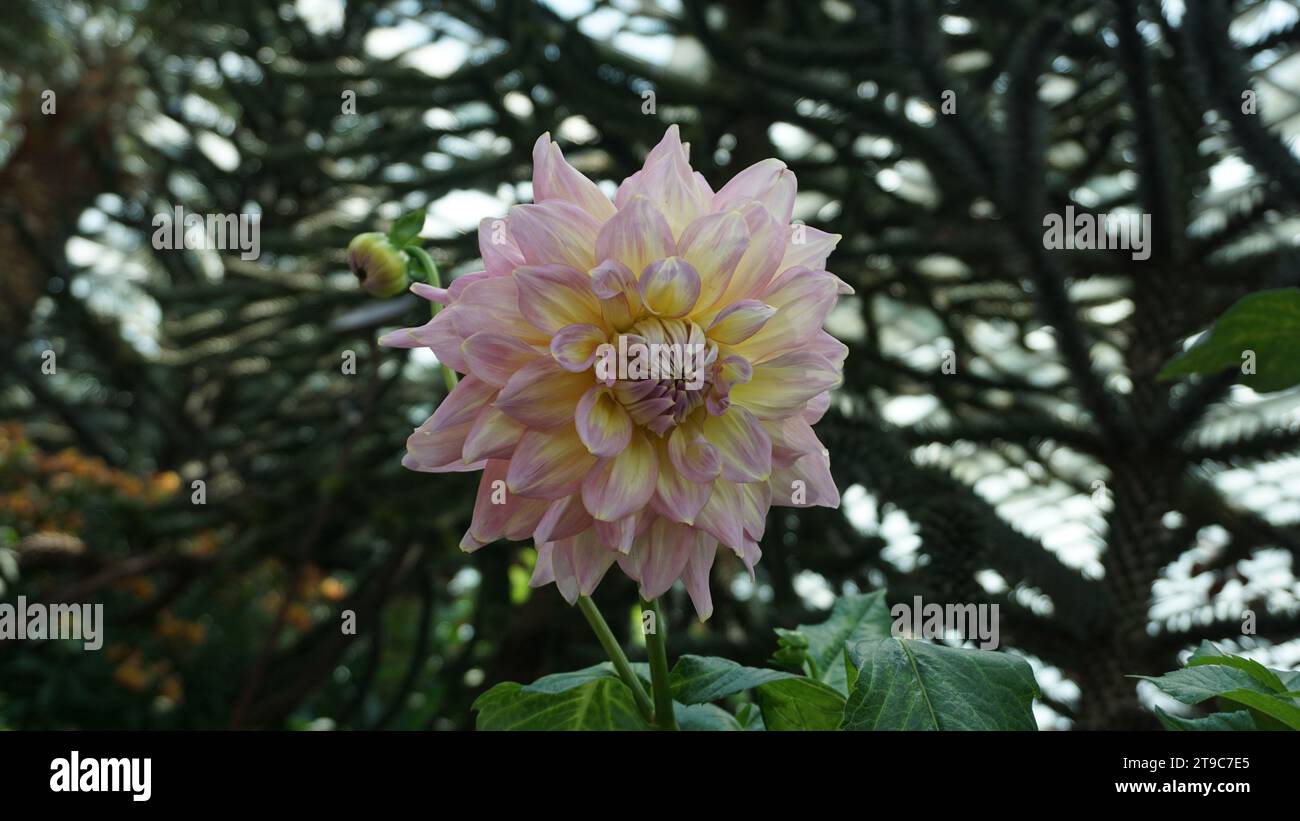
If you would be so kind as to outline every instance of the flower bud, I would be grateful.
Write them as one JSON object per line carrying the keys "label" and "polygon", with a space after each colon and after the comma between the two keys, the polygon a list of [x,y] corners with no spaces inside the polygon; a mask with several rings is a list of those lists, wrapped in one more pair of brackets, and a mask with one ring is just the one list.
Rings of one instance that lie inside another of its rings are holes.
{"label": "flower bud", "polygon": [[350,270],[357,277],[363,288],[373,296],[383,298],[394,296],[405,290],[408,284],[407,266],[409,261],[407,253],[394,246],[385,234],[377,232],[369,232],[358,235],[348,244],[348,257]]}

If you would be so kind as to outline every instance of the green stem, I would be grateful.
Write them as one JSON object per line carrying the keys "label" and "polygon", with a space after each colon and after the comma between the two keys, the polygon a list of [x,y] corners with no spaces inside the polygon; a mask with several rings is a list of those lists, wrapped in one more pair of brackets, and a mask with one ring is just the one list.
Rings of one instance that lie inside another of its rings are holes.
{"label": "green stem", "polygon": [[595,633],[602,646],[611,660],[618,674],[631,691],[639,711],[647,722],[653,722],[653,708],[640,680],[635,674],[624,652],[594,603],[588,596],[579,596],[578,605]]}
{"label": "green stem", "polygon": [[[424,281],[434,287],[442,287],[437,266],[427,252],[415,245],[410,245],[405,248],[423,274]],[[449,393],[456,387],[458,380],[457,373],[444,363],[440,363],[447,389]],[[439,303],[431,302],[431,316],[436,316],[442,307]]]}
{"label": "green stem", "polygon": [[669,683],[669,672],[666,645],[666,623],[663,618],[657,600],[648,602],[643,600],[641,604],[643,610],[648,609],[654,613],[654,631],[645,635],[652,677],[652,688],[654,696],[656,723],[659,728],[665,730],[678,730],[673,707],[673,700]]}

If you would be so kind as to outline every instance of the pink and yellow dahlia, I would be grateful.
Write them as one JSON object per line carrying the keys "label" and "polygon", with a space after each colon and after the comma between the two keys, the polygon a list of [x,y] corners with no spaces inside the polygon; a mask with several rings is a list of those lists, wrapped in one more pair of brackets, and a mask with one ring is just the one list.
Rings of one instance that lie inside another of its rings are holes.
{"label": "pink and yellow dahlia", "polygon": [[431,417],[409,436],[404,466],[423,472],[483,470],[472,522],[460,546],[471,551],[499,539],[534,539],[538,554],[532,585],[554,582],[569,603],[592,592],[614,562],[653,600],[682,579],[701,620],[713,612],[708,579],[719,543],[735,552],[752,574],[770,506],[839,506],[827,453],[811,428],[829,406],[829,391],[839,385],[846,348],[821,328],[837,297],[852,290],[823,266],[840,236],[791,222],[796,190],[795,175],[776,159],[763,160],[741,172],[715,193],[690,163],[673,125],[637,172],[620,184],[613,202],[565,160],[546,134],[534,146],[533,204],[514,206],[505,219],[484,219],[478,237],[485,270],[459,277],[445,289],[416,284],[414,292],[445,307],[428,324],[384,336],[386,346],[431,348],[443,365],[466,375]]}

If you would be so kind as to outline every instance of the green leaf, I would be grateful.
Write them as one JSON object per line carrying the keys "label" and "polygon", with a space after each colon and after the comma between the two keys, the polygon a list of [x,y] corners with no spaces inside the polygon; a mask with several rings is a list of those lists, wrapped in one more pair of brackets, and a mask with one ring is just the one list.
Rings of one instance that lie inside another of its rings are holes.
{"label": "green leaf", "polygon": [[743,729],[747,731],[760,731],[766,729],[764,725],[760,708],[755,703],[745,703],[737,710],[736,719]]}
{"label": "green leaf", "polygon": [[850,649],[859,670],[858,682],[845,707],[844,729],[937,730],[1037,730],[1031,704],[1039,691],[1028,662],[1006,653],[948,647],[915,640],[891,638]]}
{"label": "green leaf", "polygon": [[1226,655],[1212,656],[1201,655],[1190,658],[1187,665],[1188,668],[1210,665],[1225,666],[1240,670],[1272,692],[1284,692],[1286,688],[1282,681],[1277,674],[1255,661],[1242,657]]}
{"label": "green leaf", "polygon": [[1262,694],[1254,690],[1240,689],[1221,694],[1222,699],[1248,707],[1273,719],[1294,730],[1300,730],[1300,708],[1289,701],[1269,694]]}
{"label": "green leaf", "polygon": [[1198,718],[1185,718],[1172,716],[1157,706],[1153,710],[1163,726],[1169,730],[1202,731],[1252,731],[1258,728],[1248,711],[1221,712]]}
{"label": "green leaf", "polygon": [[1244,352],[1248,350],[1255,353],[1255,373],[1243,375],[1241,381],[1259,392],[1276,391],[1300,384],[1300,288],[1285,288],[1254,293],[1242,298],[1225,312],[1202,339],[1167,363],[1157,378],[1164,380],[1191,374],[1210,374],[1242,367]]}
{"label": "green leaf", "polygon": [[1209,699],[1222,696],[1231,691],[1246,690],[1265,695],[1271,694],[1272,690],[1258,681],[1249,672],[1223,665],[1201,664],[1170,672],[1158,677],[1136,676],[1138,678],[1150,681],[1165,693],[1186,704],[1198,704]]}
{"label": "green leaf", "polygon": [[[525,690],[531,692],[557,693],[563,692],[591,681],[606,679],[621,680],[611,662],[604,662],[579,670],[547,675],[525,686]],[[650,687],[651,675],[648,664],[644,662],[635,662],[630,664],[633,672],[647,688]]]}
{"label": "green leaf", "polygon": [[710,702],[756,687],[767,682],[795,676],[787,672],[742,666],[735,662],[724,658],[683,655],[677,662],[670,674],[670,686],[675,699],[685,704],[696,704]]}
{"label": "green leaf", "polygon": [[632,694],[624,684],[615,678],[596,678],[578,686],[554,692],[531,690],[517,683],[507,682],[494,686],[475,701],[473,708],[477,713],[476,728],[480,730],[641,730],[650,729],[638,713]]}
{"label": "green leaf", "polygon": [[713,704],[697,704],[685,705],[674,701],[674,712],[679,728],[685,731],[739,731],[743,729],[737,719],[723,709]]}
{"label": "green leaf", "polygon": [[618,680],[617,673],[609,662],[605,662],[575,671],[563,672],[545,676],[523,687],[523,691],[531,693],[546,693],[553,694],[565,692],[593,681],[608,679]]}
{"label": "green leaf", "polygon": [[406,213],[393,223],[388,234],[388,238],[393,245],[400,249],[412,244],[417,240],[418,236],[424,225],[426,215],[423,208]]}
{"label": "green leaf", "polygon": [[811,677],[829,684],[842,694],[848,694],[848,682],[843,656],[846,648],[858,644],[873,642],[891,635],[891,621],[884,591],[876,591],[870,594],[844,595],[836,601],[827,620],[818,625],[800,625],[794,630],[778,630],[779,648],[773,659],[774,663],[794,666],[791,662],[800,662]]}
{"label": "green leaf", "polygon": [[767,730],[837,730],[843,720],[845,700],[844,696],[830,685],[809,678],[794,677],[766,683],[758,687],[757,692],[764,725]]}

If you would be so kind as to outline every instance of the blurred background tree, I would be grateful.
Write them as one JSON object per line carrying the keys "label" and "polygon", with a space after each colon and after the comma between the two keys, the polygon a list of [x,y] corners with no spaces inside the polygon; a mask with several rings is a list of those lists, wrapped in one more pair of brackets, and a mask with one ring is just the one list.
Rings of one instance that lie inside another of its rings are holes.
{"label": "blurred background tree", "polygon": [[[1295,554],[1300,547],[1300,431],[1294,391],[1258,396],[1228,375],[1172,385],[1154,380],[1162,364],[1244,293],[1295,284],[1300,165],[1289,145],[1300,121],[1297,5],[1279,0],[1001,0],[755,0],[343,1],[11,0],[0,12],[0,420],[0,596],[107,602],[107,649],[87,654],[54,644],[0,644],[0,727],[470,727],[472,699],[494,681],[523,680],[601,660],[581,618],[552,592],[527,589],[532,549],[516,543],[460,554],[477,479],[408,473],[399,464],[405,436],[434,409],[445,388],[433,358],[375,347],[380,331],[421,322],[424,304],[410,296],[369,302],[345,268],[346,241],[419,207],[444,277],[477,269],[477,223],[529,198],[530,146],[546,130],[606,189],[635,169],[669,123],[679,123],[696,167],[715,185],[761,157],[780,156],[800,179],[796,217],[844,236],[829,267],[856,288],[828,324],[851,348],[841,397],[819,429],[845,500],[841,510],[773,511],[755,584],[737,562],[718,561],[714,618],[697,625],[679,590],[669,600],[672,652],[716,653],[760,665],[774,649],[771,628],[808,621],[840,591],[888,586],[891,599],[999,603],[1004,648],[1029,656],[1045,689],[1039,724],[1051,727],[1146,728],[1155,694],[1125,675],[1163,673],[1204,637],[1284,667],[1300,658]],[[1149,213],[1153,253],[1045,249],[1042,216],[1072,206],[1081,213]],[[259,216],[262,254],[153,248],[154,217],[179,205],[187,213]],[[631,638],[632,585],[614,576],[597,598]],[[1242,611],[1256,613],[1255,635],[1242,635]],[[339,629],[345,611],[356,614],[355,636]]]}

